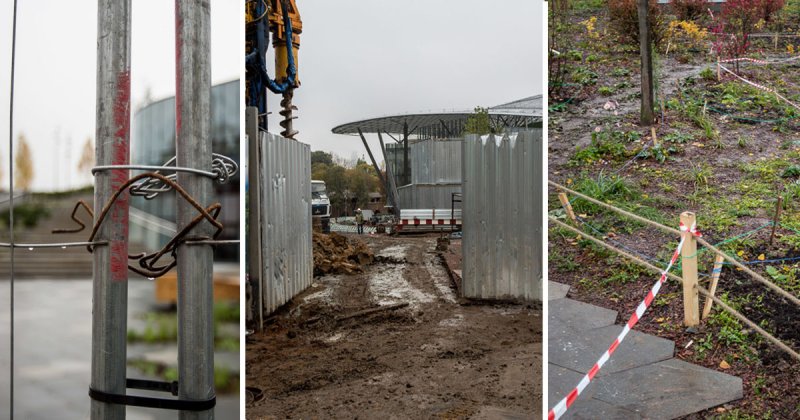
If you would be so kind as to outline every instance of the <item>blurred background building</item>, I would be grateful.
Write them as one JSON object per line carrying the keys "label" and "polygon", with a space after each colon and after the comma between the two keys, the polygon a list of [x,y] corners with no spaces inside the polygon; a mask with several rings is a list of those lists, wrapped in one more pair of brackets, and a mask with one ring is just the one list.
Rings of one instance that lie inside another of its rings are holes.
{"label": "blurred background building", "polygon": [[[131,146],[131,164],[150,165],[162,165],[175,155],[175,96],[146,104],[134,113]],[[132,197],[130,212],[130,240],[141,243],[149,249],[156,249],[164,245],[175,233],[176,202],[174,193],[160,195],[151,200],[146,200],[141,197]],[[240,102],[239,89],[239,79],[213,86],[211,92],[211,127],[213,152],[227,156],[239,163],[239,106]],[[222,204],[222,211],[219,216],[224,226],[220,239],[239,239],[239,188],[240,176],[238,174],[225,184],[215,183],[216,193],[216,200]],[[218,246],[214,258],[226,261],[238,261],[238,245]]]}

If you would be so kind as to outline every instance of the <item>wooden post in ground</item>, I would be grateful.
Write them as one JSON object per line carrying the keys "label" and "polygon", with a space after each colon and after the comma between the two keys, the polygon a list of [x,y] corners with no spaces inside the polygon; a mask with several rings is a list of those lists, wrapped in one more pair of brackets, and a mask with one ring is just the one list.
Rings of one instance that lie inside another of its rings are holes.
{"label": "wooden post in ground", "polygon": [[[724,257],[717,253],[714,263],[711,276],[711,281],[709,287],[710,296],[714,296],[718,283],[719,278],[721,274],[722,265],[724,261]],[[712,306],[713,302],[710,297],[706,297],[702,314],[702,319],[706,319],[710,313]]]}
{"label": "wooden post in ground", "polygon": [[[694,327],[698,325],[700,320],[698,285],[697,258],[697,244],[696,239],[692,233],[688,230],[681,233],[684,237],[684,242],[681,254],[682,258],[682,272],[683,284],[684,324],[688,327]],[[688,229],[695,225],[696,217],[694,213],[690,212],[685,212],[680,215],[680,222]]]}
{"label": "wooden post in ground", "polygon": [[652,126],[651,129],[651,134],[653,141],[653,146],[655,147],[659,146],[659,144],[656,131],[655,126]]}
{"label": "wooden post in ground", "polygon": [[775,235],[776,229],[779,223],[782,207],[782,196],[779,195],[777,198],[776,208],[774,216],[773,225],[769,241],[769,246],[772,246],[773,240]]}
{"label": "wooden post in ground", "polygon": [[649,0],[638,0],[638,13],[641,65],[641,125],[648,126],[654,123],[654,87],[653,74],[652,43],[650,29],[648,24]]}
{"label": "wooden post in ground", "polygon": [[720,57],[718,54],[717,59],[717,80],[720,81],[721,81],[721,66]]}
{"label": "wooden post in ground", "polygon": [[568,199],[565,193],[562,192],[557,194],[561,203],[566,212],[566,213],[569,218],[573,223],[573,224],[577,225],[577,220],[571,204]]}

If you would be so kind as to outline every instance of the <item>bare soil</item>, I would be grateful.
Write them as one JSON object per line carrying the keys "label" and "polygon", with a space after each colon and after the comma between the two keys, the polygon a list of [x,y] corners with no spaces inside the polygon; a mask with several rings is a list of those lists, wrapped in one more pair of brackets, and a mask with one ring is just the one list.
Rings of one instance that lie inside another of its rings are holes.
{"label": "bare soil", "polygon": [[[496,418],[499,414],[518,418],[539,418],[541,414],[542,377],[541,310],[528,305],[463,303],[454,294],[450,276],[435,248],[436,237],[391,237],[366,235],[360,237],[375,254],[375,261],[360,274],[320,276],[309,290],[297,297],[273,316],[264,332],[249,337],[246,349],[246,384],[263,392],[263,399],[247,403],[247,418]],[[365,315],[347,317],[381,307],[390,308]]]}
{"label": "bare soil", "polygon": [[[704,68],[716,69],[715,59],[702,52],[682,56],[658,57],[658,84],[664,104],[674,103],[659,111],[655,130],[665,148],[674,148],[667,159],[661,162],[649,156],[628,160],[652,142],[649,127],[639,127],[639,59],[636,50],[619,51],[609,31],[588,50],[585,29],[571,32],[573,48],[595,54],[596,61],[576,64],[597,74],[596,83],[575,89],[572,97],[558,110],[549,114],[549,179],[565,185],[576,185],[582,180],[617,173],[627,186],[637,191],[639,203],[614,202],[641,214],[640,206],[664,216],[670,226],[676,226],[680,212],[695,211],[699,218],[698,227],[712,244],[749,232],[771,221],[776,196],[788,190],[796,180],[779,176],[785,167],[797,164],[798,128],[794,112],[787,106],[752,106],[756,92],[735,86],[736,80],[726,75],[719,81],[699,76]],[[722,328],[720,310],[715,306],[710,319],[702,322],[697,333],[689,333],[683,325],[681,286],[672,282],[663,289],[636,328],[675,341],[677,358],[743,378],[745,398],[686,418],[800,418],[800,364],[759,337],[753,330],[729,322],[730,330]],[[575,238],[551,228],[549,239],[549,280],[572,285],[569,297],[619,311],[621,323],[631,314],[658,277],[648,271],[631,271],[631,265]],[[717,295],[734,302],[740,311],[794,349],[800,349],[800,309],[728,265],[723,269]],[[610,216],[604,211],[580,215],[586,221],[601,228],[601,233],[584,226],[583,230],[614,245],[666,262],[678,239]],[[741,260],[792,258],[800,254],[790,238],[798,233],[780,227],[774,245],[769,245],[769,228],[728,244],[727,251],[737,253]],[[576,152],[591,145],[593,132],[637,132],[642,136],[626,143],[626,159],[597,159],[591,162],[575,162]],[[800,91],[796,64],[775,66],[743,66],[740,75],[779,90],[794,101]],[[691,99],[709,107],[708,117],[718,134],[717,140],[707,139],[681,108]],[[578,12],[569,18],[576,24],[596,14],[599,33],[604,34],[607,23],[602,9]],[[770,265],[787,274],[800,270],[796,260],[783,263],[759,264],[749,266],[769,279],[765,268]],[[782,222],[794,224],[800,217],[797,198],[792,195],[784,209]],[[552,187],[548,207],[555,215],[561,207]],[[778,59],[787,56],[782,51],[765,51],[761,58]],[[710,254],[701,257],[701,271],[708,274]],[[600,87],[628,86],[603,95]],[[718,215],[732,217],[728,226],[719,223]],[[690,138],[684,142],[670,141],[670,135]],[[758,186],[758,191],[747,189],[749,185]],[[720,100],[731,94],[726,105]],[[780,124],[768,121],[784,118]]]}

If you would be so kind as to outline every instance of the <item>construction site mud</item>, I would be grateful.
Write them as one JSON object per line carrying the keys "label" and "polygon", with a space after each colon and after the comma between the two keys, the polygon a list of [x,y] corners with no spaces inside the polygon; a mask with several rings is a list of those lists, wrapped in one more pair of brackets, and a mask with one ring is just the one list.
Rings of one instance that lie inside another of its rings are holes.
{"label": "construction site mud", "polygon": [[[451,276],[436,251],[436,237],[393,237],[366,235],[358,237],[374,255],[374,263],[362,266],[363,272],[322,276],[307,290],[267,319],[264,330],[248,337],[246,363],[247,386],[253,388],[247,406],[247,418],[356,418],[364,416],[398,418],[539,418],[541,411],[542,319],[539,307],[523,304],[463,304],[454,291]],[[455,261],[448,262],[449,270],[457,270]],[[351,241],[357,236],[347,235],[346,240]]]}

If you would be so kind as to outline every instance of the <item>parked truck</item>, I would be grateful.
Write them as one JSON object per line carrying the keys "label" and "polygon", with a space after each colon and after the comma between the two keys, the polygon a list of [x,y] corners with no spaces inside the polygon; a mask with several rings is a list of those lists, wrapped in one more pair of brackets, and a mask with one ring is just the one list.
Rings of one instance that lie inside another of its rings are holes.
{"label": "parked truck", "polygon": [[[318,223],[320,224],[324,233],[330,233],[330,222],[331,208],[330,201],[327,195],[326,186],[325,182],[320,180],[311,180],[312,188],[312,217],[314,219],[314,226]],[[319,222],[315,220],[319,218]]]}

